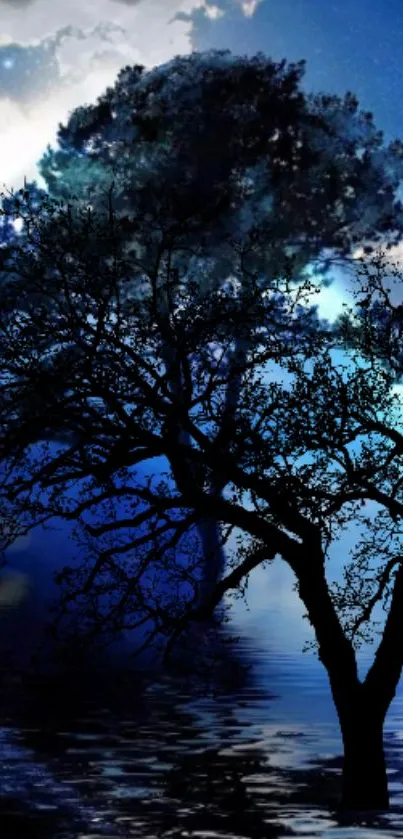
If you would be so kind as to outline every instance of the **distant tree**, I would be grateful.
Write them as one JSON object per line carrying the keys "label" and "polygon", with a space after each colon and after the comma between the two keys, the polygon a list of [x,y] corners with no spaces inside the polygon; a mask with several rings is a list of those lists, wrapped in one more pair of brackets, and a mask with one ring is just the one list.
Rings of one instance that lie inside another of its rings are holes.
{"label": "distant tree", "polygon": [[[167,272],[192,285],[197,299],[202,300],[232,278],[243,290],[254,280],[262,290],[275,288],[278,280],[286,275],[296,285],[312,271],[322,281],[332,261],[346,261],[354,249],[368,239],[396,241],[402,228],[402,211],[395,194],[402,176],[402,145],[397,141],[386,148],[370,114],[360,111],[355,96],[305,95],[299,87],[305,64],[275,63],[261,53],[253,57],[238,57],[225,50],[182,56],[149,71],[138,65],[121,69],[116,82],[92,105],[76,108],[58,134],[59,149],[46,151],[39,166],[51,197],[69,201],[74,194],[85,203],[107,211],[112,187],[115,213],[123,221],[119,232],[133,261],[131,293],[141,294],[151,274],[160,285]],[[247,360],[252,338],[245,331],[237,336],[222,363],[232,372],[217,442],[224,443],[235,417],[241,383],[234,370]],[[224,570],[224,555],[215,521],[202,519],[196,522],[206,562],[200,599],[206,598]],[[179,365],[167,340],[164,345],[164,363],[169,373],[171,389],[185,388]],[[166,318],[165,333],[169,334],[167,302],[160,296],[160,319]],[[219,498],[224,488],[216,475],[209,491]],[[178,439],[189,442],[189,435],[178,425]]]}
{"label": "distant tree", "polygon": [[[78,213],[72,226],[70,210],[55,213],[55,228],[32,221],[31,230],[36,249],[24,245],[3,259],[3,291],[0,303],[0,458],[5,467],[0,487],[1,504],[29,529],[39,520],[59,516],[78,522],[83,551],[77,564],[63,570],[62,607],[74,602],[89,633],[107,625],[112,632],[151,621],[150,638],[160,635],[167,654],[189,623],[204,620],[227,593],[242,591],[252,570],[280,555],[294,572],[297,590],[315,633],[319,658],[326,668],[344,742],[342,807],[350,809],[387,809],[389,802],[383,742],[383,723],[400,677],[403,661],[403,573],[400,524],[403,511],[402,434],[403,404],[391,388],[394,376],[377,361],[362,360],[357,352],[340,364],[333,351],[334,335],[319,325],[312,312],[295,305],[294,295],[280,287],[263,296],[257,282],[240,293],[220,287],[201,300],[190,283],[181,284],[168,275],[161,286],[169,309],[161,320],[158,303],[161,287],[150,280],[149,292],[126,299],[134,267],[119,239],[119,220]],[[225,575],[202,605],[197,604],[195,566],[177,563],[177,545],[184,542],[192,558],[191,526],[201,518],[213,519],[225,539],[230,533],[238,538]],[[248,355],[234,368],[240,383],[236,411],[225,442],[219,436],[227,389],[235,372],[222,367],[216,351],[239,332],[250,340]],[[353,522],[364,532],[344,569],[345,585],[327,584],[326,559],[331,543]],[[359,679],[355,651],[366,634],[373,608],[380,601],[388,613],[374,662],[363,682]],[[174,389],[165,363],[166,341],[183,372],[184,388]],[[66,447],[36,441],[53,428],[73,437]],[[157,584],[162,567],[171,575],[172,587],[162,596]],[[152,474],[152,458],[165,456],[168,468],[162,476]],[[30,293],[29,303],[19,310],[23,276]],[[150,462],[149,479],[137,480],[136,467]],[[210,487],[217,480],[224,491],[212,497]],[[188,590],[178,598],[174,588],[185,581]],[[378,504],[375,517],[368,514],[366,501]],[[123,501],[126,513],[117,512],[116,500]],[[178,437],[178,425],[190,438]],[[101,598],[109,592],[108,610]]]}

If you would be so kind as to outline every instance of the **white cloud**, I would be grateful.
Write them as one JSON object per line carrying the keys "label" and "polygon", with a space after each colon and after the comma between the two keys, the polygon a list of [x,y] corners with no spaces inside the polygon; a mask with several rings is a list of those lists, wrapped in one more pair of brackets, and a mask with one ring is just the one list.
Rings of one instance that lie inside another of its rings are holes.
{"label": "white cloud", "polygon": [[224,15],[224,12],[217,6],[212,5],[212,6],[208,5],[210,6],[205,6],[205,12],[208,18],[212,20],[218,19]]}
{"label": "white cloud", "polygon": [[[156,0],[130,7],[110,0],[92,1],[71,0],[68,4],[56,3],[52,0],[39,0],[26,9],[2,8],[2,45],[16,43],[25,47],[38,44],[47,38],[52,39],[61,28],[74,24],[74,28],[88,31],[89,37],[84,39],[68,38],[57,50],[56,56],[60,63],[62,76],[39,104],[37,100],[21,105],[11,99],[0,100],[0,120],[2,127],[0,138],[0,185],[17,188],[22,186],[24,174],[30,179],[39,176],[35,165],[49,143],[54,144],[59,121],[65,122],[69,112],[79,105],[91,102],[113,83],[120,68],[127,63],[141,63],[148,67],[167,61],[175,55],[191,51],[191,23],[183,20],[172,21],[177,12],[190,12],[201,5],[201,0]],[[103,21],[124,28],[126,33],[116,31],[111,34],[111,43],[107,44],[100,34],[89,34]]]}
{"label": "white cloud", "polygon": [[343,304],[346,299],[346,291],[339,282],[335,281],[328,287],[321,288],[319,294],[312,294],[309,299],[310,305],[318,305],[319,316],[327,320],[332,323],[343,311]]}
{"label": "white cloud", "polygon": [[[241,9],[246,16],[253,14],[259,0],[248,1],[232,0],[221,9],[221,0],[213,4],[203,0],[149,0],[137,3],[114,0],[72,0],[68,3],[57,3],[53,0],[38,0],[28,5],[1,5],[1,28],[0,47],[16,44],[24,48],[41,47],[47,40],[58,64],[51,71],[55,73],[59,67],[61,75],[49,89],[49,78],[43,78],[44,96],[35,95],[21,105],[10,92],[10,99],[0,98],[0,191],[4,185],[18,189],[23,185],[24,174],[28,180],[36,177],[40,185],[44,186],[35,166],[48,144],[54,145],[59,122],[65,122],[69,113],[77,106],[95,101],[108,85],[113,84],[120,68],[126,64],[138,63],[151,67],[168,61],[177,54],[188,54],[192,49],[192,12],[203,9],[211,19],[222,17],[231,3]],[[76,32],[62,38],[60,31],[69,26]],[[37,60],[44,60],[42,53]]]}
{"label": "white cloud", "polygon": [[250,17],[254,14],[261,0],[244,0],[241,4],[242,10],[246,17]]}

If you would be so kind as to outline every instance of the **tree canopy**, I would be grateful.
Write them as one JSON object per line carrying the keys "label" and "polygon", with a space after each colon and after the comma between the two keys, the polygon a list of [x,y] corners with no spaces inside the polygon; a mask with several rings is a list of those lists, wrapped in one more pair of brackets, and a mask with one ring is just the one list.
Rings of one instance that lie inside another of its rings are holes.
{"label": "tree canopy", "polygon": [[[176,238],[172,266],[189,273],[191,255],[214,258],[208,272],[210,283],[225,280],[234,267],[233,238],[243,247],[243,270],[258,273],[266,286],[284,265],[284,259],[292,255],[294,278],[327,247],[345,255],[366,239],[378,240],[388,234],[397,242],[402,223],[401,206],[395,193],[402,177],[402,144],[397,140],[386,147],[370,113],[359,110],[358,101],[350,92],[343,98],[323,94],[305,95],[300,88],[305,63],[275,62],[260,53],[252,57],[235,56],[224,50],[180,56],[147,72],[140,66],[122,68],[114,85],[99,97],[96,104],[75,108],[66,125],[59,125],[57,150],[49,146],[38,166],[51,196],[68,200],[73,194],[99,208],[113,181],[116,213],[129,216],[134,227],[127,226],[132,239],[148,231],[146,260],[155,257],[151,242],[158,247],[162,234]],[[179,245],[186,245],[186,252],[181,254]]]}
{"label": "tree canopy", "polygon": [[[300,88],[305,63],[274,62],[262,53],[252,57],[233,56],[228,50],[184,55],[149,71],[138,65],[122,69],[113,85],[93,104],[76,108],[58,132],[58,149],[48,148],[39,165],[49,196],[70,202],[74,194],[85,205],[109,213],[112,193],[114,214],[120,219],[119,234],[131,261],[131,283],[125,285],[127,296],[146,294],[151,276],[160,288],[158,301],[160,325],[165,318],[164,365],[170,372],[170,388],[184,388],[179,365],[173,354],[166,303],[161,288],[168,273],[190,287],[200,301],[231,280],[235,287],[246,288],[257,282],[263,292],[275,288],[280,276],[308,288],[309,276],[316,271],[321,283],[333,259],[347,260],[359,244],[370,248],[380,239],[395,243],[402,226],[402,210],[396,191],[402,176],[402,147],[398,140],[386,147],[370,113],[360,111],[355,96],[306,95]],[[219,434],[222,445],[238,404],[240,383],[234,368],[246,362],[252,339],[244,328],[221,361],[232,372]],[[197,526],[206,562],[203,598],[222,574],[225,561],[214,522],[200,519]],[[217,477],[209,490],[218,497],[223,489]],[[30,203],[44,192],[29,184]],[[176,431],[184,442],[188,437],[179,425]]]}

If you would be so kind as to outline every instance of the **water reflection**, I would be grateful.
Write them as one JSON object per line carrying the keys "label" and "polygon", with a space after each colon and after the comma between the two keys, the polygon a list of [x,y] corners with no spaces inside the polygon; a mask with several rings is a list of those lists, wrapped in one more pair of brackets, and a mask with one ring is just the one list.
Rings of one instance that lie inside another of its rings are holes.
{"label": "water reflection", "polygon": [[[246,839],[292,836],[365,839],[403,836],[403,764],[401,723],[403,707],[399,692],[386,722],[386,746],[392,802],[391,813],[379,817],[340,819],[335,808],[340,791],[341,742],[324,675],[315,660],[308,656],[263,656],[245,637],[232,657],[233,680],[228,665],[221,681],[216,673],[215,695],[203,696],[197,678],[165,674],[151,681],[147,674],[114,672],[67,684],[63,678],[15,686],[2,693],[0,808],[2,835],[60,839],[94,839],[98,836],[117,837],[230,837]],[[253,664],[251,671],[236,665],[243,660]]]}

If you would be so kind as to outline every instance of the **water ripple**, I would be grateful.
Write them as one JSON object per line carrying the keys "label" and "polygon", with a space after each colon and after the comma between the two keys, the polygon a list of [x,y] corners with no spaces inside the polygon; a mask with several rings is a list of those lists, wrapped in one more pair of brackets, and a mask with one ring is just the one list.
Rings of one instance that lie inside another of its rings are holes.
{"label": "water ripple", "polygon": [[270,839],[283,836],[320,837],[324,839],[378,839],[403,836],[403,695],[399,690],[387,718],[385,739],[392,807],[390,813],[343,823],[334,810],[340,791],[341,763],[341,740],[325,674],[312,656],[263,656],[247,641],[237,654],[252,663],[252,671],[231,688],[221,685],[214,696],[200,696],[192,681],[167,675],[151,683],[136,677],[123,688],[108,692],[99,686],[66,695],[66,686],[42,685],[23,714],[9,713],[8,722],[0,731],[2,762],[0,772],[0,815],[3,835],[58,839],[90,839],[127,836],[143,839],[197,837],[217,839]]}

